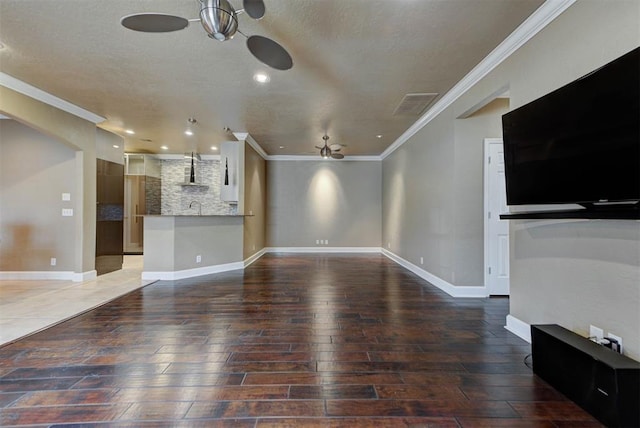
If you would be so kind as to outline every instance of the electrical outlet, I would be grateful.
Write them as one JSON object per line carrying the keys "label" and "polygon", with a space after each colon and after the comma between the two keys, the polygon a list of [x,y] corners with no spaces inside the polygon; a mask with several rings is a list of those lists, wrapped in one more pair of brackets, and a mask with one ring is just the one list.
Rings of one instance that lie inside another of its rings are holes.
{"label": "electrical outlet", "polygon": [[329,243],[328,239],[326,240],[325,241],[325,245],[328,245]]}
{"label": "electrical outlet", "polygon": [[56,266],[57,262],[57,259],[55,258],[51,258],[50,261],[51,266]]}
{"label": "electrical outlet", "polygon": [[388,242],[388,249],[391,249],[391,244],[392,243]]}
{"label": "electrical outlet", "polygon": [[319,245],[320,244],[320,240],[316,240],[316,245]]}
{"label": "electrical outlet", "polygon": [[589,337],[594,341],[597,343],[600,343],[604,336],[604,332],[603,329],[596,327],[597,326],[590,325],[589,333]]}
{"label": "electrical outlet", "polygon": [[61,199],[63,200],[61,201],[70,201],[71,199],[71,194],[69,193],[62,193]]}
{"label": "electrical outlet", "polygon": [[614,339],[618,342],[619,348],[618,352],[621,353],[623,352],[623,343],[622,338],[609,332],[608,332],[606,337],[613,339]]}
{"label": "electrical outlet", "polygon": [[424,263],[423,257],[420,257],[420,264],[423,265]]}
{"label": "electrical outlet", "polygon": [[196,258],[196,263],[201,263],[201,255],[197,255]]}

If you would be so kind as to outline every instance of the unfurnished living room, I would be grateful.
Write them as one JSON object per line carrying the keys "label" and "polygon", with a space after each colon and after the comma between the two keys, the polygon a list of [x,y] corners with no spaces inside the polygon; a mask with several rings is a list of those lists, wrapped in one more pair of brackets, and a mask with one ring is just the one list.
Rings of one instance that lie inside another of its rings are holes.
{"label": "unfurnished living room", "polygon": [[640,1],[629,0],[0,0],[0,426],[7,427],[371,427],[640,427]]}

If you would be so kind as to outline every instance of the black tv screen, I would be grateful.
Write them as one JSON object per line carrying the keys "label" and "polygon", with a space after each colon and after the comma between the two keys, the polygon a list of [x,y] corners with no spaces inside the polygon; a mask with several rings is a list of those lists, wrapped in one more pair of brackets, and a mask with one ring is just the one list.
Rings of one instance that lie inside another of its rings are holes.
{"label": "black tv screen", "polygon": [[640,47],[577,80],[502,116],[507,200],[507,205],[576,203],[586,205],[614,202],[640,200]]}

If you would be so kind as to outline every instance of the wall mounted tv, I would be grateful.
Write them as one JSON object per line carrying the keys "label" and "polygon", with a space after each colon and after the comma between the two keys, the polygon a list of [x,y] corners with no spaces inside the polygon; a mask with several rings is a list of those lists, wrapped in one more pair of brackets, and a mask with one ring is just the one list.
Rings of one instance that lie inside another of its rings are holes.
{"label": "wall mounted tv", "polygon": [[[542,212],[539,217],[572,218],[640,218],[640,47],[594,71],[540,98],[502,116],[507,205],[579,204],[583,207],[572,210]],[[512,213],[502,218],[528,218],[525,213]]]}

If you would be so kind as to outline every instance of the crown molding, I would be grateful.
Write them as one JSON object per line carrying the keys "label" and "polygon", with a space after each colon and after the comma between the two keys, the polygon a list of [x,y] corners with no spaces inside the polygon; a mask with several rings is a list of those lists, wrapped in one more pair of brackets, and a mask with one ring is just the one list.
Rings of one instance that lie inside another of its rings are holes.
{"label": "crown molding", "polygon": [[304,161],[327,162],[333,162],[356,161],[382,161],[382,158],[379,156],[346,156],[342,159],[324,159],[316,155],[272,155],[265,158],[269,161]]}
{"label": "crown molding", "polygon": [[475,67],[424,114],[380,155],[383,160],[406,142],[421,129],[436,117],[518,49],[554,20],[563,12],[576,2],[576,0],[547,0],[542,5]]}
{"label": "crown molding", "polygon": [[4,73],[0,72],[0,85],[59,109],[93,123],[97,124],[105,121],[107,119],[48,93],[31,85]]}
{"label": "crown molding", "polygon": [[234,132],[233,135],[240,141],[244,141],[250,145],[263,159],[268,160],[269,156],[263,149],[248,132]]}
{"label": "crown molding", "polygon": [[[262,158],[268,161],[325,161],[325,159],[320,158],[316,155],[268,155],[249,133],[245,132],[233,132],[233,135],[240,141],[244,141],[250,145]],[[330,159],[333,161],[380,161],[383,159],[379,156],[376,155],[372,156],[345,156],[344,159]]]}
{"label": "crown molding", "polygon": [[[156,159],[163,160],[178,160],[189,159],[183,154],[157,154],[135,153],[129,153],[132,154],[138,155],[142,154],[146,156],[151,156]],[[221,156],[219,155],[204,154],[200,154],[200,158],[203,160],[220,160]]]}

